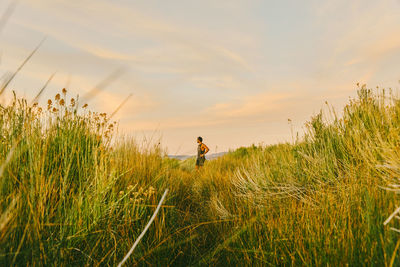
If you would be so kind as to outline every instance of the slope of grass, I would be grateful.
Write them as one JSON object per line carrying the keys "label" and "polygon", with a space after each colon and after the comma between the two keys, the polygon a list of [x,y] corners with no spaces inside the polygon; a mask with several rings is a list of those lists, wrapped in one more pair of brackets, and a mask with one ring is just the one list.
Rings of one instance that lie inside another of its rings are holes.
{"label": "slope of grass", "polygon": [[[0,170],[0,265],[117,265],[145,226],[164,190],[170,190],[161,212],[129,260],[128,265],[180,266],[235,265],[390,265],[399,235],[389,230],[389,226],[398,227],[398,221],[384,227],[382,223],[395,208],[397,201],[396,195],[381,188],[391,183],[397,183],[400,172],[400,99],[381,91],[374,93],[362,86],[358,98],[350,101],[339,119],[334,112],[316,115],[308,122],[305,137],[293,143],[242,148],[215,160],[209,161],[201,172],[195,172],[193,158],[183,162],[166,158],[164,152],[157,146],[143,148],[133,140],[118,138],[114,132],[116,125],[109,120],[106,114],[93,113],[85,109],[78,111],[74,100],[68,98],[65,93],[59,95],[43,110],[36,105],[28,105],[25,100],[15,98],[12,104],[0,108],[0,159],[2,163]],[[400,259],[394,257],[393,264],[400,265]]]}

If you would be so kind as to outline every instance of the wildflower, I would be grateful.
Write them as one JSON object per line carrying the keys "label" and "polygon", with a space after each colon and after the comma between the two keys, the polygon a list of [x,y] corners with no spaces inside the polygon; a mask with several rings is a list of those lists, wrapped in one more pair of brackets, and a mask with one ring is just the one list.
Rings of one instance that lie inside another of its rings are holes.
{"label": "wildflower", "polygon": [[129,184],[127,188],[129,190],[130,190],[134,187],[133,186]]}
{"label": "wildflower", "polygon": [[64,99],[61,99],[59,103],[60,103],[61,106],[64,106],[65,102]]}
{"label": "wildflower", "polygon": [[122,195],[124,194],[124,191],[120,191],[119,194]]}
{"label": "wildflower", "polygon": [[62,91],[63,94],[65,95],[67,92],[66,88],[63,88]]}
{"label": "wildflower", "polygon": [[59,100],[61,96],[59,95],[61,94],[57,94],[55,97],[55,100]]}

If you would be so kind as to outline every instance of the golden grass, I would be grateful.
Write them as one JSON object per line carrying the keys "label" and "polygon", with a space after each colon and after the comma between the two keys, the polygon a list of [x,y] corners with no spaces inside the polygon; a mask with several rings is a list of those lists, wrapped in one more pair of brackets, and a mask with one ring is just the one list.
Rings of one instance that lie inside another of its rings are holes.
{"label": "golden grass", "polygon": [[400,171],[400,99],[381,90],[374,93],[363,86],[359,91],[359,96],[346,106],[342,117],[338,118],[334,112],[314,116],[308,123],[304,139],[288,144],[242,148],[207,163],[201,172],[195,172],[193,158],[182,162],[167,158],[159,146],[140,147],[134,140],[119,138],[115,132],[117,126],[103,113],[94,113],[77,107],[76,99],[70,99],[65,90],[49,101],[46,110],[17,97],[9,106],[0,107],[0,157],[1,161],[0,194],[0,265],[116,265],[128,251],[148,221],[165,189],[169,188],[170,192],[160,213],[128,261],[128,265],[180,266],[203,265],[243,265],[247,266],[284,265],[399,265],[400,260],[395,253],[399,246],[399,234],[389,229],[399,227],[399,219],[394,219],[385,227],[382,222],[397,208],[397,194],[381,188],[398,188]]}

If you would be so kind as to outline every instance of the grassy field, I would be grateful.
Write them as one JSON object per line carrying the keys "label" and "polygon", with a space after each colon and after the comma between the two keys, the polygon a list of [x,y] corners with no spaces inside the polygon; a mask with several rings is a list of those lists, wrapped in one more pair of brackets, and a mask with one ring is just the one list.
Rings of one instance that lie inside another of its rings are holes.
{"label": "grassy field", "polygon": [[162,209],[126,265],[181,266],[270,266],[282,265],[327,266],[400,265],[400,256],[396,257],[400,236],[389,227],[399,227],[399,220],[395,219],[386,226],[382,224],[400,203],[396,193],[382,188],[389,187],[396,189],[400,175],[400,99],[382,90],[371,91],[362,86],[358,91],[358,98],[350,101],[339,119],[333,111],[314,116],[306,123],[307,131],[302,139],[290,144],[241,148],[213,161],[208,161],[201,172],[194,171],[194,160],[179,161],[165,157],[165,152],[158,146],[137,144],[134,140],[118,136],[115,123],[110,120],[107,115],[90,112],[87,108],[77,108],[77,103],[64,91],[48,102],[48,106],[42,107],[17,98],[9,105],[0,107],[0,265],[38,266],[105,265],[115,266],[126,254],[152,215],[166,187],[170,190]]}

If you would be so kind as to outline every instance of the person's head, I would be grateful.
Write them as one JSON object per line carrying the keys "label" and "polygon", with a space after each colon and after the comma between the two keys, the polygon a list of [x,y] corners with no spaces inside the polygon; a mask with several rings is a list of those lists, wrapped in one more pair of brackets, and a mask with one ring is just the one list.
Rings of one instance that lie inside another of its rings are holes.
{"label": "person's head", "polygon": [[203,138],[199,136],[197,139],[197,143],[202,143],[203,139]]}

